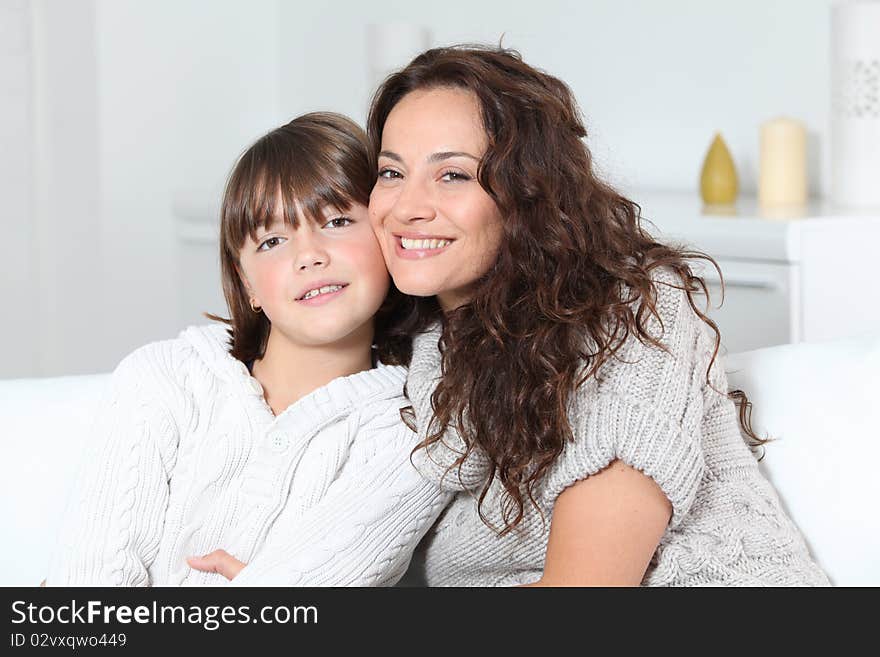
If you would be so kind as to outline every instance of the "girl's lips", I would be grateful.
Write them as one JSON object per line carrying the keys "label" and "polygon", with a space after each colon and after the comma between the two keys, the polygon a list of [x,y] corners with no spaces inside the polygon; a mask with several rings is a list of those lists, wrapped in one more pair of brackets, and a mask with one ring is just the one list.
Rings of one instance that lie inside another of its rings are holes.
{"label": "girl's lips", "polygon": [[335,299],[347,289],[348,285],[347,284],[338,290],[333,292],[329,292],[312,297],[308,299],[299,299],[295,300],[296,303],[311,306],[318,306],[326,304]]}
{"label": "girl's lips", "polygon": [[405,249],[402,245],[402,238],[399,236],[394,236],[395,250],[396,255],[403,259],[410,259],[417,260],[432,257],[440,254],[448,249],[454,242],[452,239],[446,246],[430,249]]}

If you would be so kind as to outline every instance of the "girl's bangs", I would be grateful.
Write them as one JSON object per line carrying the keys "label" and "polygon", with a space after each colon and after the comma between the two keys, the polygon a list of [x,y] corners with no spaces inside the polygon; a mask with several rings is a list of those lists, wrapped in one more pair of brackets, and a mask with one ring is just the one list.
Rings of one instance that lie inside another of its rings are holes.
{"label": "girl's bangs", "polygon": [[327,222],[326,208],[330,207],[344,213],[360,195],[348,176],[334,163],[323,162],[297,154],[275,160],[262,158],[256,163],[252,157],[250,162],[241,161],[232,174],[222,210],[224,214],[223,221],[228,230],[231,244],[240,249],[248,237],[255,241],[260,230],[267,230],[279,215],[286,224],[296,228],[302,216],[318,225],[323,225]]}

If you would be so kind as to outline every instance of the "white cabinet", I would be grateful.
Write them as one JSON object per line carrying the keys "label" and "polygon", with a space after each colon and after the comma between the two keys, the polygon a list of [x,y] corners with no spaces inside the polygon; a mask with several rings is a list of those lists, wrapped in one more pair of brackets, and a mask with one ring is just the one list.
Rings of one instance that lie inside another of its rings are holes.
{"label": "white cabinet", "polygon": [[797,305],[800,268],[798,264],[789,264],[716,258],[724,278],[724,295],[722,304],[720,280],[715,268],[710,265],[701,267],[708,286],[712,305],[709,314],[719,326],[723,343],[730,351],[744,351],[774,344],[782,344],[800,340],[800,328]]}
{"label": "white cabinet", "polygon": [[713,307],[709,313],[719,326],[724,347],[733,352],[798,341],[817,341],[880,332],[880,291],[877,265],[880,246],[880,211],[855,213],[816,203],[789,217],[763,215],[753,199],[740,200],[736,214],[722,214],[704,209],[697,194],[635,192],[628,195],[642,206],[642,216],[654,225],[644,224],[645,228],[660,239],[685,244],[716,258],[725,280],[725,298],[719,309],[720,289],[716,271],[698,260],[710,286]]}

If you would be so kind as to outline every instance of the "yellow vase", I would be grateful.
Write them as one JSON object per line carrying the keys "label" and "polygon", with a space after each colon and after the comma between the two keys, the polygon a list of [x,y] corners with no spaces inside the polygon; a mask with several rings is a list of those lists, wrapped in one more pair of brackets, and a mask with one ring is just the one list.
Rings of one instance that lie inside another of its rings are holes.
{"label": "yellow vase", "polygon": [[713,141],[706,155],[702,168],[700,182],[701,196],[705,204],[714,205],[734,204],[738,191],[738,181],[736,171],[732,157],[720,133],[716,133]]}

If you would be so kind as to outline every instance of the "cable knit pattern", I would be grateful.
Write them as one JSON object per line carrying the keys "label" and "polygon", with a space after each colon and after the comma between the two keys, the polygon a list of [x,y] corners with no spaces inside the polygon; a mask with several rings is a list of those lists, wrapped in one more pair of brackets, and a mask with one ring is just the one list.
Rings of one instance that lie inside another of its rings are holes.
{"label": "cable knit pattern", "polygon": [[129,355],[117,368],[95,425],[95,435],[71,496],[48,575],[48,585],[142,586],[147,585],[227,585],[223,576],[191,570],[184,559],[221,548],[247,564],[233,582],[237,585],[392,585],[403,575],[415,546],[452,496],[418,474],[408,460],[418,437],[400,420],[399,409],[408,403],[403,395],[406,368],[382,366],[335,380],[305,396],[276,417],[265,401],[260,383],[227,351],[225,327],[190,327],[176,339],[150,344]]}
{"label": "cable knit pattern", "polygon": [[[671,286],[679,280],[673,273],[663,269],[654,276],[658,286],[657,308],[662,324],[652,317],[647,328],[669,349],[669,353],[629,336],[615,359],[606,362],[597,374],[577,389],[570,400],[568,417],[574,437],[537,487],[537,501],[544,518],[531,504],[519,529],[501,538],[478,517],[475,495],[486,457],[478,452],[461,480],[466,484],[421,543],[409,578],[440,586],[487,586],[524,584],[542,577],[553,504],[563,489],[600,471],[617,458],[653,478],[671,501],[674,514],[645,575],[643,586],[747,585],[829,585],[828,579],[811,557],[802,535],[782,509],[778,496],[758,468],[757,461],[740,434],[734,402],[707,385],[705,376],[714,345],[714,336],[690,308],[685,292]],[[431,413],[429,399],[440,376],[439,324],[416,338],[407,386],[422,437]],[[444,443],[450,447],[416,461],[425,475],[439,481],[440,465],[448,465],[464,443],[454,431],[448,431]],[[492,484],[483,506],[486,516],[497,527],[503,527],[500,505],[502,488],[496,479]],[[716,390],[729,390],[722,356],[713,364],[710,381]],[[451,473],[442,484],[446,487],[458,478]],[[774,458],[770,444],[767,458]]]}

